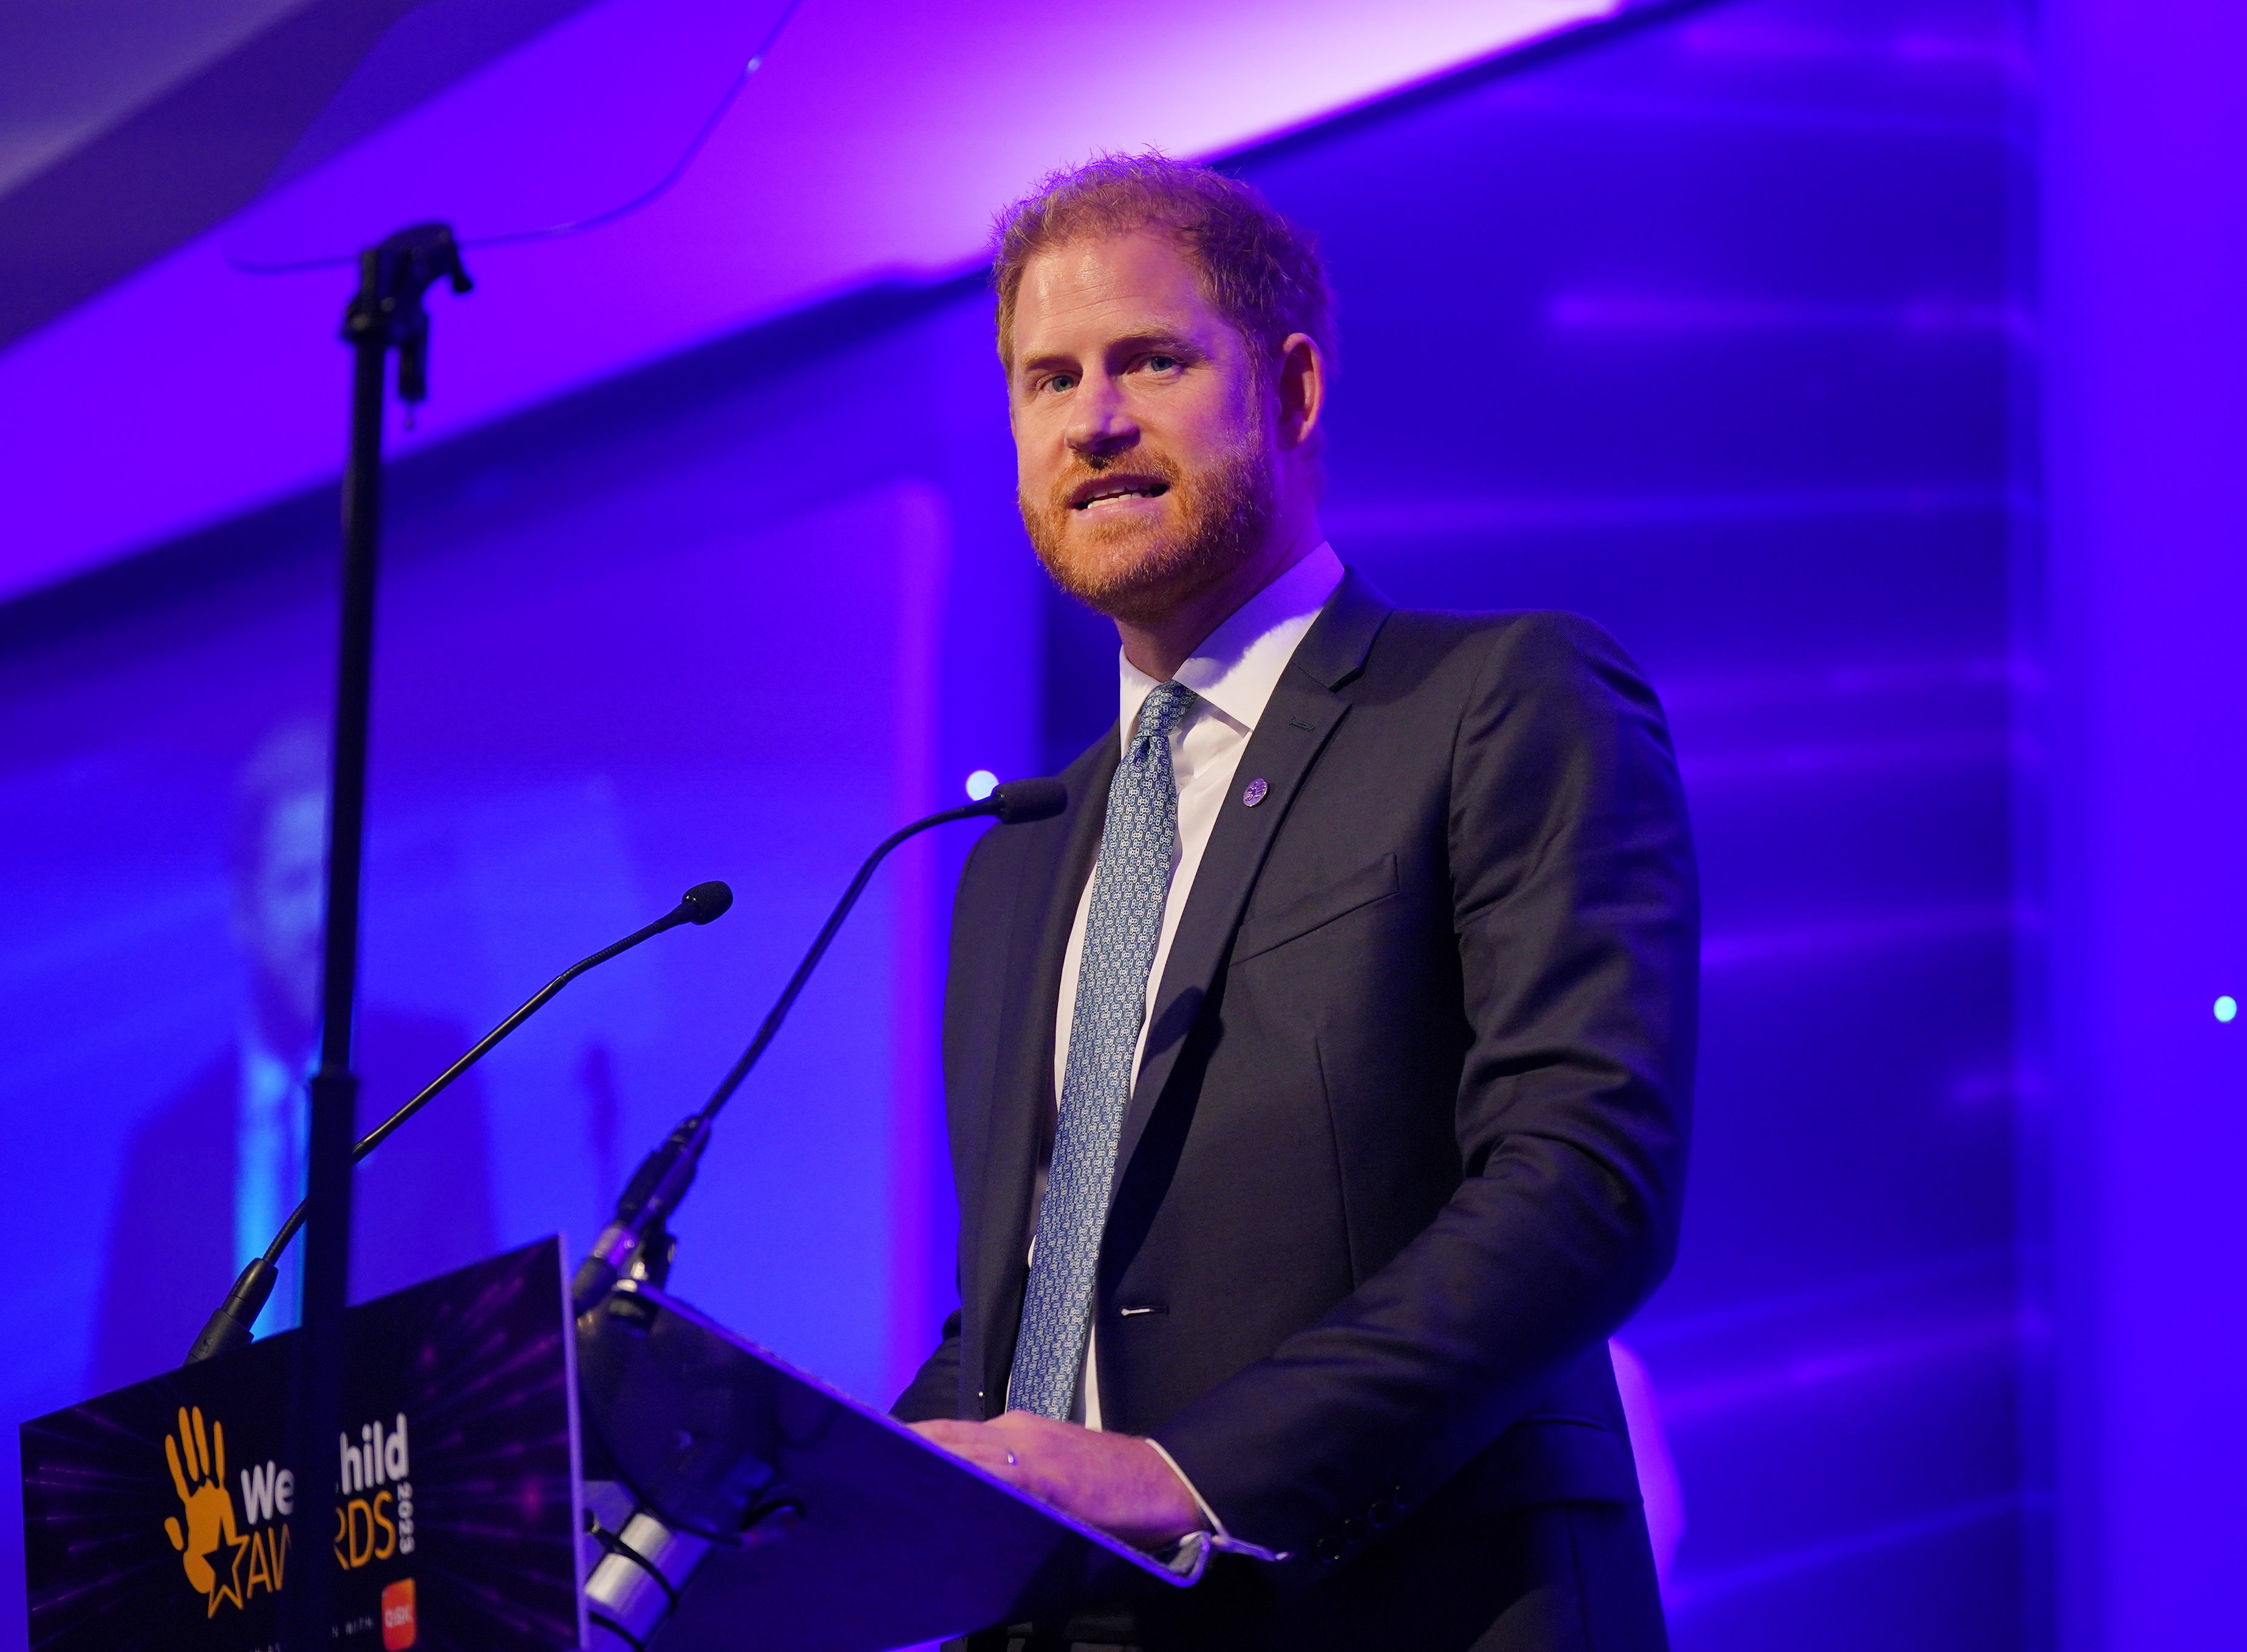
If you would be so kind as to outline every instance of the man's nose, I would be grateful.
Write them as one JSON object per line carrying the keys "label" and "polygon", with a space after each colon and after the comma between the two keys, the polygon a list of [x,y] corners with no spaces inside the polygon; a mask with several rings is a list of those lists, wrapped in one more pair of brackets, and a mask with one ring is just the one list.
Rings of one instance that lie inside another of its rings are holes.
{"label": "man's nose", "polygon": [[1140,433],[1117,382],[1107,375],[1086,376],[1074,399],[1065,438],[1072,449],[1088,456],[1105,455],[1126,448],[1136,441]]}

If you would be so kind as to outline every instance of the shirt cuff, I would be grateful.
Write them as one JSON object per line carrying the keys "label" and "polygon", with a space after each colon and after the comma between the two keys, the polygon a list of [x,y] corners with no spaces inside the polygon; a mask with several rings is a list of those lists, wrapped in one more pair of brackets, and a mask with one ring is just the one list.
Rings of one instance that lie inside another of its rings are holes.
{"label": "shirt cuff", "polygon": [[1222,1521],[1166,1449],[1151,1437],[1145,1437],[1145,1443],[1155,1451],[1188,1492],[1211,1533],[1221,1539],[1229,1539],[1230,1535]]}

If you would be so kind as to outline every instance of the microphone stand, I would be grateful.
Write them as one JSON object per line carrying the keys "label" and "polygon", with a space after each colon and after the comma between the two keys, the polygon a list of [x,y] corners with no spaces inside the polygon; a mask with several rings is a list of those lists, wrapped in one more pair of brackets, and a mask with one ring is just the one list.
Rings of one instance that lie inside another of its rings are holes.
{"label": "microphone stand", "polygon": [[[702,1107],[688,1116],[642,1164],[619,1199],[617,1211],[572,1279],[572,1298],[582,1350],[589,1339],[613,1335],[604,1323],[615,1314],[640,1324],[641,1283],[661,1288],[666,1279],[676,1243],[665,1225],[691,1187],[716,1115],[762,1056],[879,865],[896,847],[923,831],[953,822],[989,816],[1008,826],[1050,818],[1066,809],[1067,789],[1058,779],[1041,778],[1006,783],[981,802],[927,816],[891,834],[866,857],[745,1051]],[[603,1649],[641,1648],[669,1615],[703,1558],[715,1544],[744,1542],[761,1523],[794,1519],[794,1501],[784,1497],[744,1508],[738,1531],[698,1530],[652,1505],[632,1486],[619,1485],[610,1496],[594,1498],[592,1534],[605,1552],[586,1584],[588,1619]]]}
{"label": "microphone stand", "polygon": [[1066,789],[1058,780],[1042,778],[1003,783],[984,800],[925,816],[891,833],[866,857],[747,1048],[707,1102],[680,1123],[659,1147],[645,1158],[619,1199],[614,1216],[572,1278],[572,1308],[581,1319],[599,1307],[640,1259],[659,1284],[670,1254],[664,1223],[690,1188],[717,1114],[735,1092],[768,1047],[878,866],[895,848],[921,832],[953,822],[987,816],[1011,825],[1051,817],[1066,807]]}
{"label": "microphone stand", "polygon": [[[577,977],[658,934],[684,924],[707,925],[731,908],[732,892],[723,882],[710,881],[691,888],[671,912],[576,963],[554,978],[375,1129],[357,1143],[352,1155],[354,1164],[372,1152],[444,1089]],[[222,1304],[208,1319],[183,1362],[190,1366],[242,1347],[251,1340],[253,1325],[274,1289],[280,1259],[307,1218],[307,1204],[301,1200],[264,1252],[244,1267]]]}
{"label": "microphone stand", "polygon": [[290,1389],[293,1444],[305,1518],[312,1526],[302,1552],[312,1556],[289,1596],[287,1645],[310,1648],[331,1639],[336,1573],[316,1558],[324,1544],[321,1465],[338,1432],[342,1403],[357,1079],[352,1068],[382,448],[387,358],[397,350],[399,397],[409,407],[426,399],[428,320],[422,297],[440,277],[462,294],[471,288],[449,226],[427,222],[404,229],[360,253],[359,289],[347,308],[341,335],[355,352],[351,436],[342,488],[344,546],[326,879],[319,1064],[311,1082],[303,1336]]}

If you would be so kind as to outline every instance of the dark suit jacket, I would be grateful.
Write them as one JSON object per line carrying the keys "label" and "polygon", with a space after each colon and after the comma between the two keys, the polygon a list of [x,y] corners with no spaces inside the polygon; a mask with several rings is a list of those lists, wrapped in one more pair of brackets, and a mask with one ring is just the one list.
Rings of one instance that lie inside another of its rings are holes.
{"label": "dark suit jacket", "polygon": [[[1397,611],[1353,573],[1299,647],[1242,757],[1176,933],[1124,1126],[1096,1302],[1103,1420],[1162,1443],[1235,1536],[1297,1558],[1277,1570],[1235,1561],[1212,1598],[1237,1617],[1228,1644],[1286,1612],[1293,1645],[1329,1641],[1322,1601],[1352,1600],[1355,1621],[1397,1624],[1405,1573],[1366,1551],[1440,1553],[1463,1526],[1553,1503],[1636,1503],[1636,1480],[1604,1341],[1664,1275],[1677,1241],[1698,981],[1697,882],[1678,780],[1659,703],[1610,637],[1575,616]],[[1028,1207],[1041,1130],[1053,1107],[1052,1048],[1062,951],[1097,843],[1118,744],[1112,733],[1068,770],[1069,809],[1053,821],[988,832],[965,867],[956,904],[944,1034],[950,1139],[960,1198],[961,1308],[897,1410],[909,1420],[1001,1411],[1025,1286]],[[1253,809],[1240,795],[1255,776],[1270,789]]]}
{"label": "dark suit jacket", "polygon": [[[127,1146],[109,1232],[90,1379],[93,1392],[102,1392],[177,1366],[238,1273],[234,1256],[235,1140],[239,1103],[239,1055],[230,1050],[210,1063],[137,1129]],[[481,1089],[471,1070],[362,1164],[354,1177],[352,1271],[352,1300],[379,1295],[488,1256],[496,1249],[487,1127]],[[396,1109],[471,1045],[473,1036],[449,1023],[371,1009],[362,1012],[354,1042],[361,1083],[358,1116],[361,1134]]]}

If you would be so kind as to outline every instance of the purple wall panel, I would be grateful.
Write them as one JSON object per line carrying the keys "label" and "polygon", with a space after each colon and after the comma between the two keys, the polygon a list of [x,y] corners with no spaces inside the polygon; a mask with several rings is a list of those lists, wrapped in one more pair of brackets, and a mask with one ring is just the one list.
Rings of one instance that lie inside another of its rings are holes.
{"label": "purple wall panel", "polygon": [[2121,1651],[2237,1642],[2247,1605],[2247,1410],[2240,1403],[2247,1241],[2235,1186],[2247,1143],[2247,1022],[2215,1014],[2218,996],[2247,997],[2247,201],[2239,182],[2247,161],[2247,14],[2222,3],[2135,7],[2098,0],[2061,0],[2047,8],[2047,237],[2055,658],[2059,668],[2055,873],[2062,1319],[2065,1644]]}

